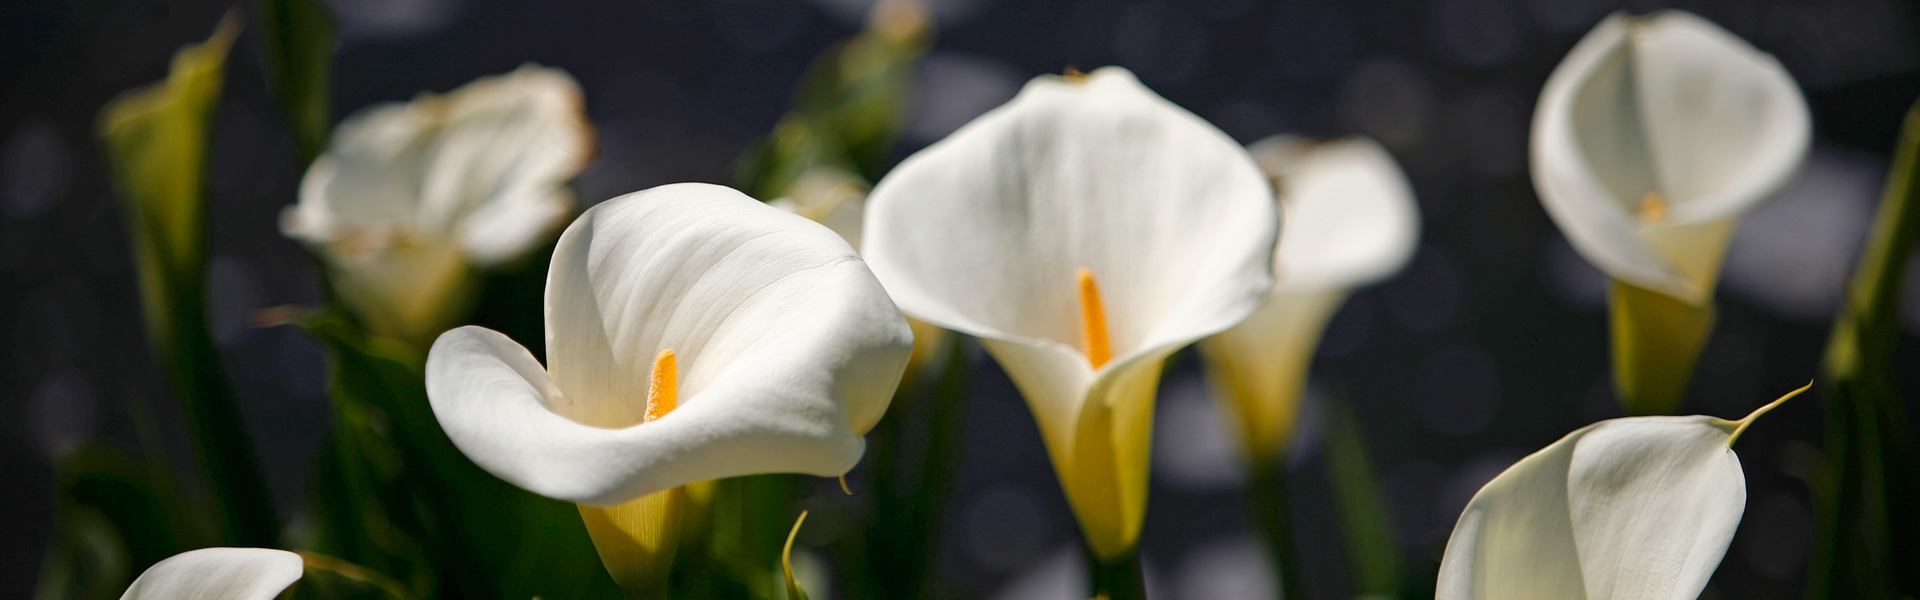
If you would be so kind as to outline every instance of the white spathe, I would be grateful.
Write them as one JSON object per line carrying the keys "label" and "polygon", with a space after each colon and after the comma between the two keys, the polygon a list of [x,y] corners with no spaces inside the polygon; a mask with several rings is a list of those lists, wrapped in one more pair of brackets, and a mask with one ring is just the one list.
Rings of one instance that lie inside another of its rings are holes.
{"label": "white spathe", "polygon": [[326,259],[338,295],[371,327],[385,334],[428,339],[463,313],[473,268],[488,268],[512,261],[548,240],[574,210],[575,198],[567,184],[592,158],[594,139],[578,84],[562,70],[529,65],[503,75],[482,78],[443,95],[422,94],[409,102],[376,105],[353,114],[336,128],[325,152],[314,161],[301,182],[298,203],[282,212],[282,233],[309,245]]}
{"label": "white spathe", "polygon": [[1273,177],[1286,221],[1275,255],[1275,292],[1282,294],[1357,287],[1386,278],[1403,268],[1414,252],[1420,233],[1420,216],[1409,181],[1390,153],[1377,143],[1362,136],[1320,141],[1284,134],[1257,143],[1250,149],[1263,170]]}
{"label": "white spathe", "polygon": [[1740,422],[1701,416],[1624,418],[1605,421],[1580,429],[1513,465],[1482,488],[1464,510],[1447,545],[1438,577],[1438,600],[1488,600],[1546,598],[1632,600],[1690,600],[1698,597],[1723,557],[1743,514],[1746,494],[1741,463],[1729,445]]}
{"label": "white spathe", "polygon": [[1237,424],[1246,457],[1256,463],[1273,460],[1290,443],[1311,359],[1325,326],[1353,289],[1382,279],[1402,269],[1418,244],[1420,215],[1409,182],[1390,154],[1376,142],[1358,137],[1321,142],[1284,134],[1253,145],[1252,155],[1273,179],[1286,220],[1274,258],[1275,287],[1259,309],[1242,323],[1199,343],[1220,408]]}
{"label": "white spathe", "polygon": [[1641,17],[1616,14],[1605,19],[1573,48],[1547,80],[1534,115],[1530,160],[1534,184],[1549,214],[1581,254],[1615,279],[1701,306],[1710,302],[1726,247],[1739,218],[1773,196],[1793,177],[1810,145],[1811,125],[1805,98],[1778,60],[1717,26],[1690,13],[1668,10]]}
{"label": "white spathe", "polygon": [[[1086,75],[1044,76],[1031,80],[1015,98],[906,159],[876,186],[867,200],[863,253],[900,308],[915,318],[977,337],[1017,384],[1035,415],[1070,502],[1096,552],[1110,559],[1133,548],[1144,513],[1154,391],[1162,360],[1181,347],[1236,324],[1250,314],[1272,286],[1271,265],[1279,218],[1269,183],[1244,148],[1216,128],[1150,91],[1125,69],[1107,67]],[[1082,347],[1084,307],[1076,282],[1082,268],[1091,274],[1105,307],[1112,359],[1096,369]]]}
{"label": "white spathe", "polygon": [[272,600],[304,575],[304,561],[300,555],[287,551],[256,548],[205,548],[178,554],[156,563],[139,576],[123,594],[122,600]]}
{"label": "white spathe", "polygon": [[[854,250],[832,231],[807,219],[775,209],[722,186],[675,183],[615,198],[588,210],[562,234],[551,265],[546,293],[546,368],[518,344],[498,332],[471,326],[448,331],[435,342],[426,361],[426,384],[433,411],[453,442],[482,468],[514,484],[544,496],[596,506],[609,506],[692,482],[756,473],[789,472],[831,476],[849,471],[864,450],[862,436],[883,414],[910,353],[912,339],[904,319]],[[677,353],[678,407],[663,417],[643,424],[653,360],[662,349]]]}

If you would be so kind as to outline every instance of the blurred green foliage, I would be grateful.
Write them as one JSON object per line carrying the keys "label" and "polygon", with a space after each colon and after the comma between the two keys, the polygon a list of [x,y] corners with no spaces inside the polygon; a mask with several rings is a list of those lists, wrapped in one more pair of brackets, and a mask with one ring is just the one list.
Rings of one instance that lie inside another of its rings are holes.
{"label": "blurred green foliage", "polygon": [[408,572],[428,564],[439,579],[440,596],[465,598],[612,597],[620,593],[600,564],[574,506],[528,493],[486,473],[459,452],[435,421],[424,389],[424,354],[398,341],[367,335],[337,313],[320,312],[301,320],[301,326],[326,346],[336,418],[334,437],[322,459],[339,478],[335,484],[323,477],[316,483],[316,519],[327,520],[315,547],[359,564],[386,565],[415,592],[431,596],[432,581],[409,580]]}
{"label": "blurred green foliage", "polygon": [[161,84],[127,93],[103,108],[99,128],[128,221],[149,337],[177,400],[184,406],[198,461],[212,490],[223,544],[269,547],[276,545],[278,528],[273,501],[207,327],[205,299],[207,153],[213,113],[222,89],[226,56],[241,26],[230,13],[205,43],[187,46],[175,54],[168,78]]}
{"label": "blurred green foliage", "polygon": [[332,53],[336,29],[332,16],[318,0],[255,0],[253,6],[263,48],[268,76],[279,99],[293,134],[302,166],[310,164],[324,149],[331,123]]}

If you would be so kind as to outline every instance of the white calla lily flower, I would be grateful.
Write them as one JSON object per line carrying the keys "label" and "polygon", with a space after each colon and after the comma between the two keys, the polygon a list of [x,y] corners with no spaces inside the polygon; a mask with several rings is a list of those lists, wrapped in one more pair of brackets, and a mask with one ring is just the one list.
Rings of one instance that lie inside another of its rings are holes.
{"label": "white calla lily flower", "polygon": [[175,555],[156,563],[139,576],[123,594],[122,600],[272,600],[303,576],[305,567],[301,555],[286,551],[256,548],[205,548]]}
{"label": "white calla lily flower", "polygon": [[851,469],[864,451],[862,436],[883,414],[910,353],[912,337],[901,314],[852,248],[827,228],[720,186],[676,183],[616,198],[589,209],[562,234],[550,268],[546,298],[547,365],[543,368],[526,349],[500,333],[470,325],[445,332],[432,347],[426,365],[426,385],[435,416],[457,447],[483,469],[531,492],[582,504],[587,523],[618,581],[628,584],[608,554],[607,528],[623,528],[648,553],[672,543],[655,539],[633,513],[671,511],[672,502],[649,494],[672,491],[689,483],[749,474],[787,472],[835,477]]}
{"label": "white calla lily flower", "polygon": [[1706,416],[1619,418],[1590,425],[1519,461],[1484,486],[1468,504],[1449,539],[1439,572],[1437,600],[1492,600],[1546,598],[1632,600],[1684,600],[1698,597],[1725,554],[1744,511],[1746,494],[1743,471],[1731,445],[1758,417],[1807,389],[1803,387],[1735,422]]}
{"label": "white calla lily flower", "polygon": [[1237,423],[1247,460],[1256,466],[1275,460],[1291,441],[1312,356],[1326,324],[1353,289],[1390,276],[1406,264],[1418,243],[1420,215],[1409,182],[1390,154],[1378,144],[1362,137],[1320,142],[1293,136],[1279,136],[1257,143],[1251,151],[1263,170],[1273,178],[1286,223],[1274,256],[1275,287],[1257,311],[1240,324],[1198,343],[1221,411]]}
{"label": "white calla lily flower", "polygon": [[1535,112],[1532,135],[1532,174],[1544,206],[1578,251],[1614,278],[1696,304],[1709,303],[1734,221],[1769,199],[1793,178],[1810,144],[1811,126],[1807,105],[1798,87],[1778,61],[1723,29],[1688,12],[1664,11],[1643,18],[1613,14],[1582,39],[1549,77]]}
{"label": "white calla lily flower", "polygon": [[858,176],[841,169],[830,167],[819,167],[808,170],[796,179],[783,196],[766,202],[771,206],[806,217],[831,229],[856,249],[860,248],[866,194],[869,187]]}
{"label": "white calla lily flower", "polygon": [[282,212],[282,233],[309,245],[326,259],[337,295],[375,332],[418,342],[427,341],[460,318],[472,300],[473,271],[512,262],[548,240],[574,210],[575,196],[566,184],[592,159],[594,139],[578,84],[563,71],[529,65],[507,74],[482,78],[444,95],[423,94],[409,102],[378,105],[358,112],[337,126],[327,149],[308,170],[300,186],[299,202]]}
{"label": "white calla lily flower", "polygon": [[1045,76],[1030,81],[1016,98],[906,159],[879,183],[868,198],[863,253],[900,308],[917,319],[977,337],[1017,384],[1036,418],[1063,488],[1093,550],[1103,560],[1123,558],[1134,551],[1144,515],[1154,399],[1163,360],[1183,346],[1232,326],[1250,314],[1272,286],[1271,263],[1279,218],[1270,185],[1245,149],[1210,124],[1151,92],[1126,70],[1109,66],[1087,75]]}
{"label": "white calla lily flower", "polygon": [[[831,229],[856,249],[861,247],[866,197],[869,188],[858,176],[835,167],[817,167],[802,174],[790,187],[786,195],[767,202],[770,206],[806,217]],[[947,330],[910,317],[908,322],[914,336],[914,350],[902,380],[910,383],[942,357],[941,351],[947,338]]]}
{"label": "white calla lily flower", "polygon": [[1780,62],[1721,28],[1688,12],[1662,11],[1646,17],[1610,16],[1579,42],[1549,77],[1536,109],[1532,130],[1531,171],[1544,207],[1575,248],[1614,280],[1612,297],[1617,384],[1631,412],[1666,413],[1677,407],[1713,321],[1712,299],[1727,246],[1739,219],[1776,194],[1793,177],[1809,147],[1812,127],[1805,99]]}

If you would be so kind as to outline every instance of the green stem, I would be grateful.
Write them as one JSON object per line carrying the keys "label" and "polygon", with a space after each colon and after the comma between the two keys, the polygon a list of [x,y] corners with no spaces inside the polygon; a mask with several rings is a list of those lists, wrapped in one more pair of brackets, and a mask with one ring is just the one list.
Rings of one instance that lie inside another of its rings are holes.
{"label": "green stem", "polygon": [[214,343],[207,331],[202,286],[195,283],[202,279],[184,277],[179,280],[186,289],[173,292],[171,322],[163,331],[169,334],[157,339],[158,353],[175,396],[180,400],[199,466],[204,470],[227,543],[243,546],[274,547],[278,544],[278,522],[274,502],[240,411],[230,389]]}
{"label": "green stem", "polygon": [[1920,102],[1908,111],[1875,222],[1823,360],[1827,389],[1829,466],[1816,500],[1822,512],[1821,525],[1809,570],[1808,598],[1886,598],[1920,595],[1920,573],[1910,567],[1920,561],[1920,516],[1907,509],[1920,502],[1920,444],[1916,444],[1906,410],[1893,385],[1893,356],[1900,334],[1898,318],[1902,278],[1920,235],[1920,130]]}
{"label": "green stem", "polygon": [[1344,398],[1336,396],[1328,402],[1328,432],[1325,454],[1331,487],[1333,492],[1353,589],[1358,596],[1400,597],[1402,580],[1399,551],[1393,532],[1390,510],[1376,470],[1370,457],[1359,421]]}
{"label": "green stem", "polygon": [[876,495],[874,525],[865,563],[874,581],[878,597],[908,599],[928,598],[940,526],[947,507],[960,453],[970,370],[964,336],[948,333],[937,376],[904,383],[883,423],[871,435],[873,486]]}
{"label": "green stem", "polygon": [[1276,460],[1263,460],[1252,466],[1245,495],[1245,504],[1248,515],[1268,547],[1270,557],[1280,578],[1281,597],[1290,600],[1305,598],[1297,557],[1294,552],[1295,536],[1292,523],[1289,488],[1284,464]]}
{"label": "green stem", "polygon": [[1094,597],[1109,600],[1143,600],[1147,597],[1142,569],[1137,550],[1113,559],[1103,560],[1089,550],[1087,554],[1091,573],[1091,581]]}

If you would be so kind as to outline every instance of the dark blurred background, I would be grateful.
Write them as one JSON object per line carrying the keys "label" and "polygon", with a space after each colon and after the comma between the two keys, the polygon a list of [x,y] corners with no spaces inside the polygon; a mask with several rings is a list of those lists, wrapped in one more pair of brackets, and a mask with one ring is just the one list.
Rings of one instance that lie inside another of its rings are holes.
{"label": "dark blurred background", "polygon": [[[1326,401],[1344,398],[1359,417],[1412,569],[1432,572],[1453,521],[1474,490],[1515,460],[1584,424],[1619,415],[1610,392],[1603,278],[1571,250],[1540,208],[1526,171],[1531,107],[1549,70],[1584,32],[1611,11],[1649,12],[1668,3],[1595,0],[1284,1],[1226,0],[932,0],[939,38],[919,70],[920,96],[899,157],[1011,97],[1031,75],[1124,64],[1159,92],[1248,143],[1278,132],[1372,136],[1392,149],[1413,180],[1425,219],[1420,253],[1400,276],[1357,294],[1333,322],[1316,363],[1306,426],[1291,460],[1307,587],[1315,599],[1348,595],[1321,446]],[[97,110],[116,93],[162,79],[172,51],[206,36],[229,2],[11,0],[0,9],[0,485],[0,597],[28,597],[54,522],[51,460],[82,439],[134,440],[137,413],[153,414],[177,468],[192,478],[183,424],[145,345],[125,231],[93,131]],[[676,180],[728,183],[741,150],[773,127],[809,59],[857,30],[870,0],[515,2],[500,0],[330,0],[340,23],[335,116],[534,62],[568,69],[584,86],[600,143],[598,160],[576,183],[587,203]],[[1728,0],[1671,4],[1707,17],[1779,57],[1803,87],[1814,111],[1815,141],[1802,174],[1780,199],[1746,219],[1732,245],[1719,295],[1720,320],[1685,410],[1734,418],[1812,378],[1839,297],[1872,215],[1901,113],[1920,92],[1920,11],[1907,2]],[[293,200],[298,176],[291,139],[263,81],[257,41],[249,32],[232,58],[213,145],[211,320],[285,517],[296,521],[307,468],[328,423],[321,350],[293,328],[254,329],[252,310],[317,301],[317,272],[302,248],[278,235],[277,213]],[[947,587],[971,597],[1072,599],[1085,582],[1074,527],[1027,410],[1005,377],[980,353],[958,487],[944,523],[940,569]],[[1273,575],[1239,505],[1242,477],[1193,357],[1182,354],[1166,377],[1158,416],[1153,491],[1143,545],[1150,584],[1161,598],[1273,598]],[[1805,481],[1819,461],[1825,414],[1815,397],[1791,403],[1747,432],[1738,447],[1750,490],[1746,516],[1707,596],[1760,599],[1799,597],[1815,522]],[[1920,277],[1908,275],[1903,365],[1920,367]],[[826,480],[807,505],[853,504]],[[1902,369],[1907,399],[1920,389],[1920,368]],[[821,556],[832,556],[831,539],[814,539]]]}

